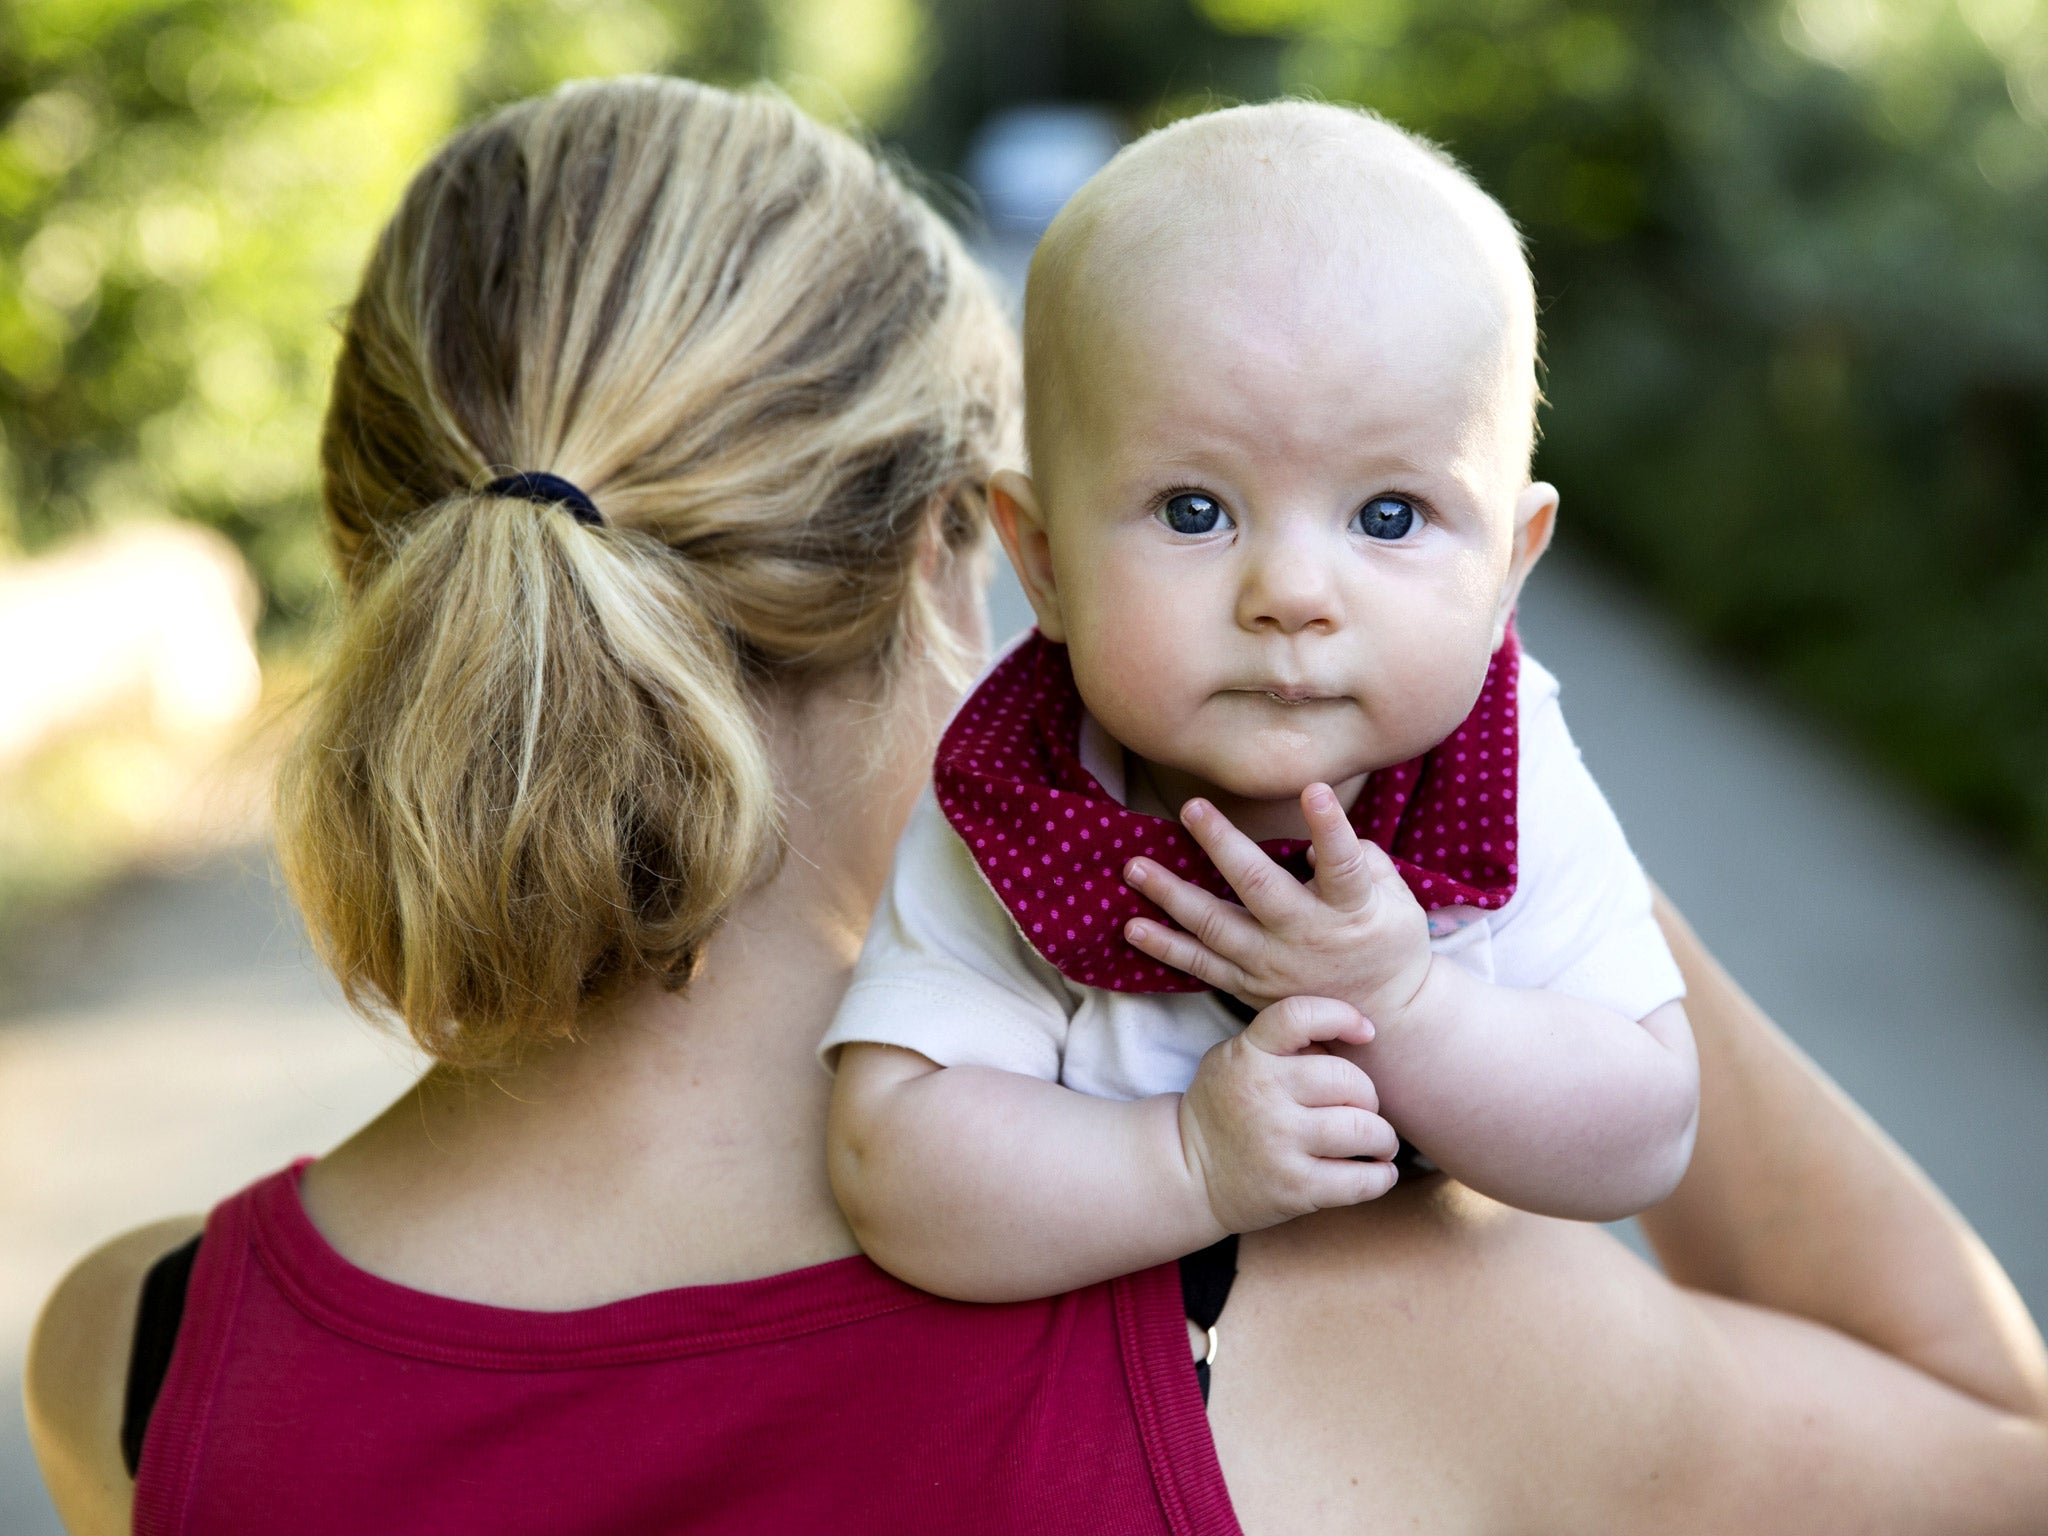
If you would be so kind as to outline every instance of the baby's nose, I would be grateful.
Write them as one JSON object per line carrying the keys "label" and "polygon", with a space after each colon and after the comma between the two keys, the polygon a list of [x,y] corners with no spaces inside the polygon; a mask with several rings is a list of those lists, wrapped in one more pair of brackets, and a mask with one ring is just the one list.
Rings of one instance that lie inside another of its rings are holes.
{"label": "baby's nose", "polygon": [[1255,555],[1248,565],[1240,594],[1238,620],[1244,628],[1258,630],[1276,630],[1283,633],[1335,629],[1341,620],[1339,597],[1328,554],[1297,541],[1287,541]]}

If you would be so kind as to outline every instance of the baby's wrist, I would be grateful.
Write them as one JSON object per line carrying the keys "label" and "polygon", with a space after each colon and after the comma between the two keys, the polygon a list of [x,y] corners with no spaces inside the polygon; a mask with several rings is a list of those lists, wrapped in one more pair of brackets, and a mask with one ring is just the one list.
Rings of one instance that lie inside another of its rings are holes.
{"label": "baby's wrist", "polygon": [[1192,1096],[1185,1093],[1175,1098],[1179,1174],[1173,1200],[1190,1233],[1200,1235],[1187,1252],[1220,1240],[1234,1229],[1227,1224],[1224,1213],[1219,1211],[1215,1184],[1215,1150],[1212,1138],[1207,1135]]}
{"label": "baby's wrist", "polygon": [[1346,998],[1372,1023],[1378,1036],[1423,1026],[1434,1014],[1444,987],[1445,973],[1457,968],[1438,964],[1433,951],[1425,950],[1418,961],[1362,998]]}

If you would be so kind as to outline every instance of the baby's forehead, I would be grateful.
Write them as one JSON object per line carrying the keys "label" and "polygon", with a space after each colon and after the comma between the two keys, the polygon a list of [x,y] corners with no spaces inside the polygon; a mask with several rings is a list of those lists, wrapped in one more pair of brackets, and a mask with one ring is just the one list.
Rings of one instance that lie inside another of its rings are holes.
{"label": "baby's forehead", "polygon": [[1167,335],[1211,336],[1278,350],[1291,346],[1311,360],[1338,340],[1371,337],[1382,351],[1426,345],[1449,364],[1511,368],[1523,334],[1531,331],[1519,293],[1482,246],[1457,226],[1393,218],[1305,217],[1301,211],[1206,201],[1186,204],[1163,221],[1137,221],[1107,232],[1072,274],[1070,290],[1038,320],[1047,329],[1064,328],[1067,351],[1151,350]]}
{"label": "baby's forehead", "polygon": [[1514,247],[1512,228],[1498,209],[1453,163],[1419,141],[1378,120],[1324,108],[1335,118],[1302,124],[1285,117],[1233,125],[1231,112],[1140,142],[1109,165],[1075,199],[1079,235],[1115,242],[1120,229],[1160,236],[1199,233],[1213,216],[1232,214],[1268,221],[1296,232],[1355,238],[1404,231],[1454,245]]}
{"label": "baby's forehead", "polygon": [[1215,114],[1140,141],[1089,184],[1053,225],[1033,265],[1025,318],[1034,451],[1061,428],[1059,402],[1121,359],[1180,329],[1229,336],[1235,323],[1280,347],[1293,335],[1305,356],[1319,354],[1323,327],[1371,329],[1392,349],[1426,336],[1450,366],[1480,370],[1533,396],[1534,305],[1518,236],[1503,211],[1445,157],[1389,125],[1343,109],[1293,104]]}
{"label": "baby's forehead", "polygon": [[1220,113],[1156,136],[1126,151],[1083,190],[1052,228],[1034,265],[1031,296],[1043,322],[1082,321],[1116,311],[1165,283],[1208,284],[1222,294],[1231,285],[1307,270],[1331,284],[1422,282],[1465,290],[1511,325],[1531,297],[1518,237],[1504,213],[1445,157],[1387,124],[1339,109],[1301,106]]}

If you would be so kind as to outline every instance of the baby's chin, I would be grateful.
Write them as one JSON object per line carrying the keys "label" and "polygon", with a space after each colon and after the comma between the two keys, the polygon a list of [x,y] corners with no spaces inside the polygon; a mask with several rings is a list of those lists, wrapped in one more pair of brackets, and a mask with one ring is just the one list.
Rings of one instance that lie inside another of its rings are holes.
{"label": "baby's chin", "polygon": [[1310,784],[1323,783],[1341,788],[1354,787],[1373,765],[1359,766],[1321,754],[1282,754],[1247,752],[1196,758],[1176,767],[1180,776],[1192,782],[1192,791],[1218,801],[1227,811],[1234,802],[1244,806],[1298,807],[1300,795]]}
{"label": "baby's chin", "polygon": [[1159,777],[1162,789],[1175,779],[1174,789],[1214,799],[1228,813],[1235,802],[1241,814],[1256,816],[1262,807],[1290,820],[1299,818],[1299,796],[1310,785],[1320,783],[1335,787],[1348,807],[1370,773],[1411,759],[1427,748],[1410,740],[1380,740],[1376,733],[1347,730],[1334,737],[1296,730],[1251,728],[1214,735],[1203,741],[1184,741],[1160,755],[1138,754],[1169,771]]}

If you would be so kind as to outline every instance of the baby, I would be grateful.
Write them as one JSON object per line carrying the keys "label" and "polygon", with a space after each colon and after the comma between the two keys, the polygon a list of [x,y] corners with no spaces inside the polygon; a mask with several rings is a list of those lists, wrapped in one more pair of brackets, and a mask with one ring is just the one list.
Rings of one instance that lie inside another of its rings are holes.
{"label": "baby", "polygon": [[1518,651],[1511,620],[1518,592],[1550,536],[1559,496],[1528,477],[1536,397],[1534,295],[1516,232],[1504,212],[1443,155],[1383,121],[1337,107],[1288,104],[1233,109],[1179,123],[1130,147],[1081,191],[1049,230],[1030,270],[1025,329],[1030,477],[1006,472],[992,486],[993,515],[1039,623],[985,678],[948,728],[845,1001],[821,1048],[836,1068],[831,1176],[864,1248],[892,1272],[939,1294],[988,1301],[1050,1294],[1177,1257],[1233,1234],[1386,1192],[1399,1138],[1473,1189],[1536,1212],[1611,1220],[1661,1200],[1684,1172],[1696,1122],[1697,1074],[1677,970],[1651,918],[1648,884],[1564,729],[1554,679]]}

